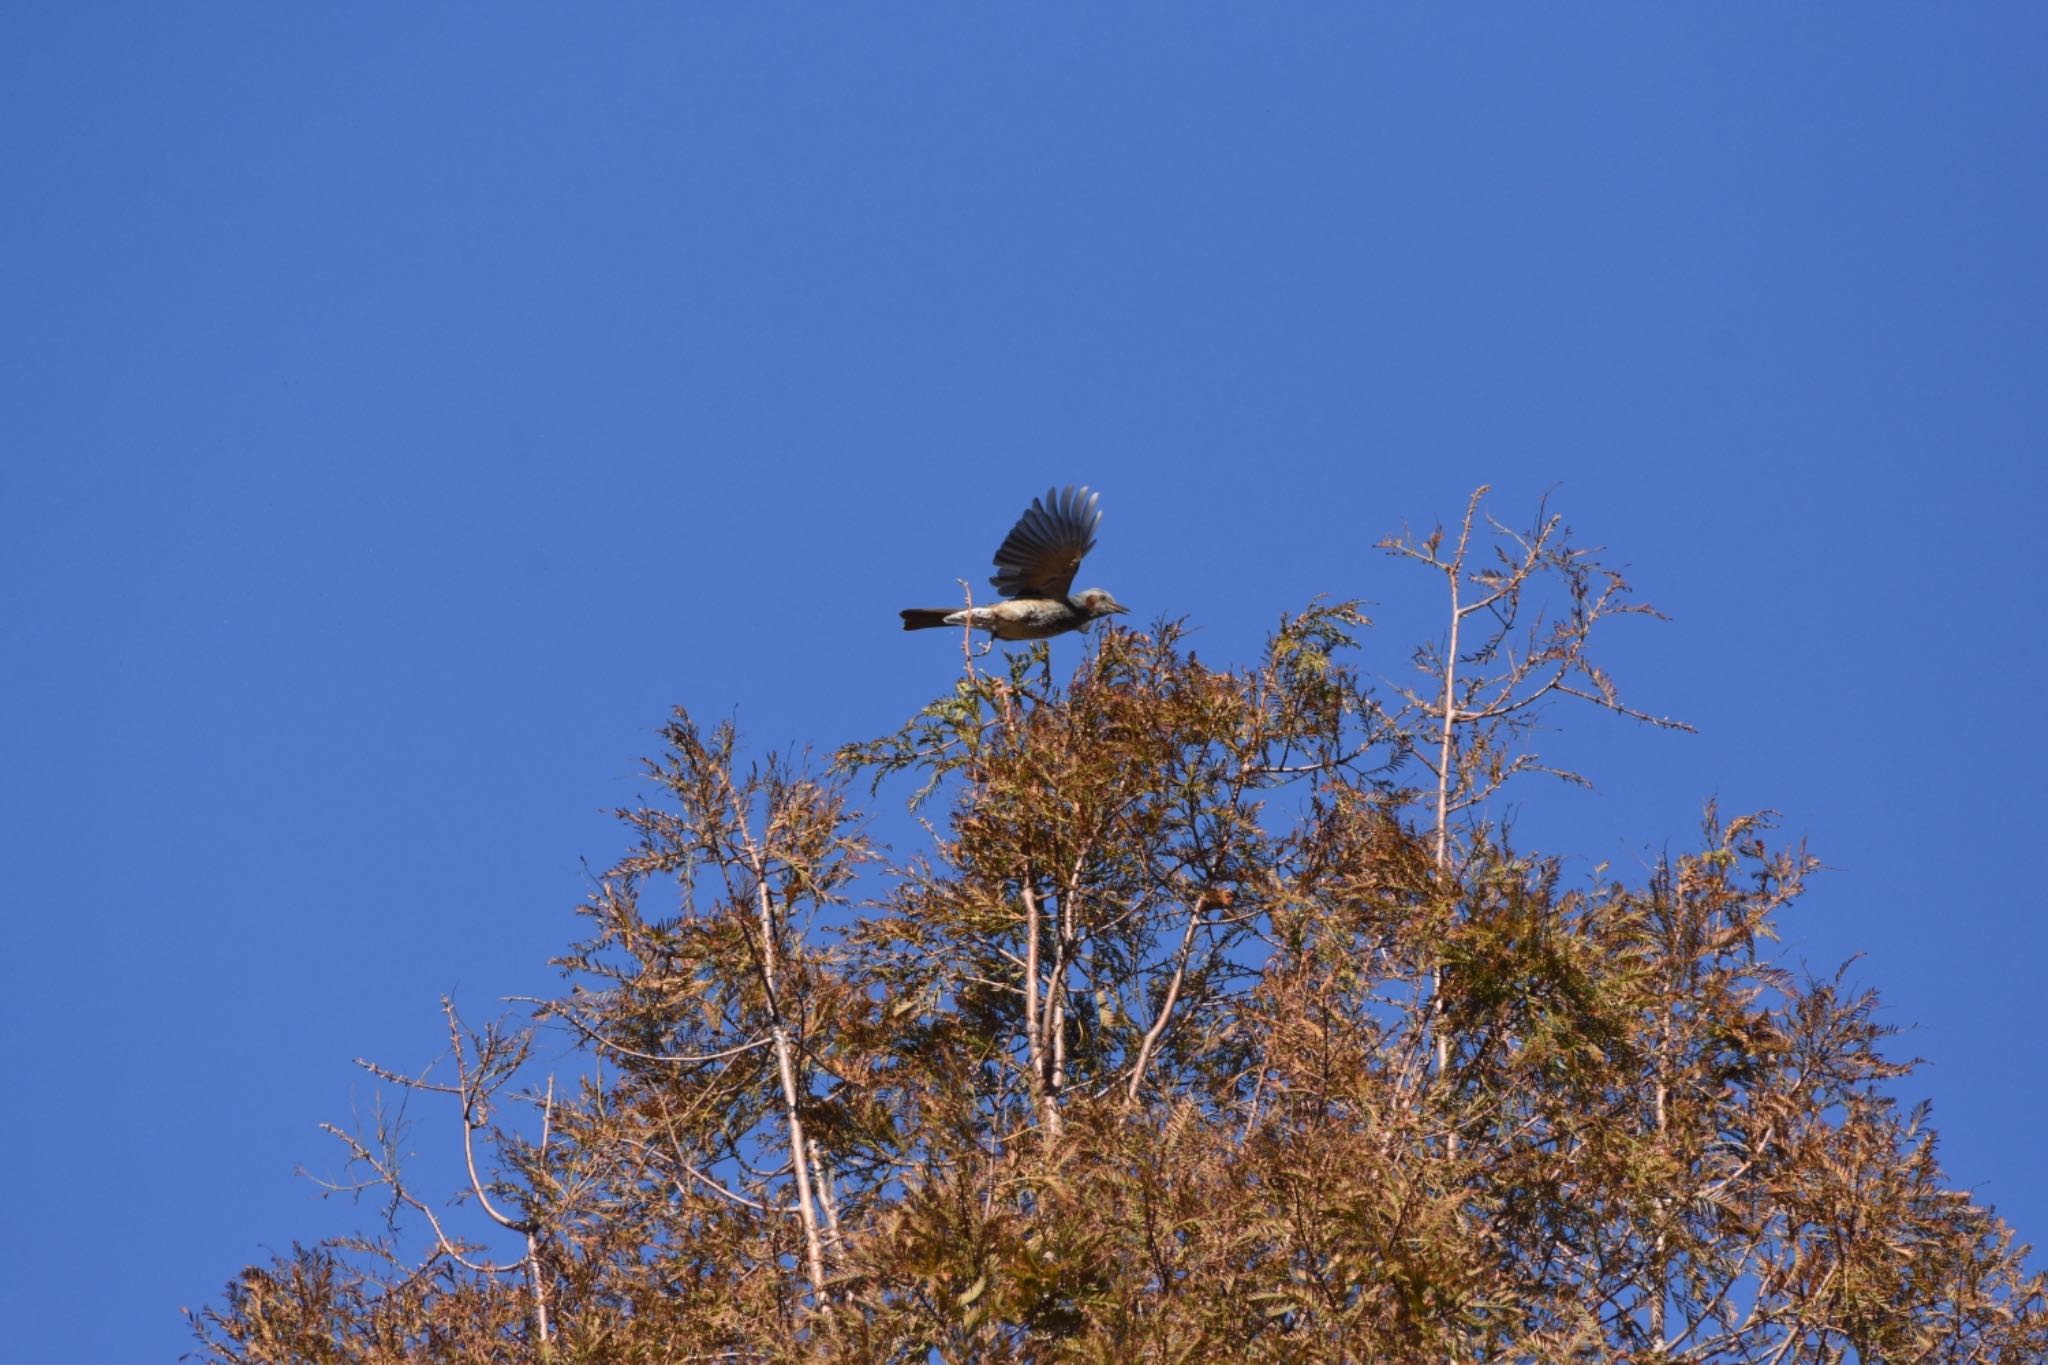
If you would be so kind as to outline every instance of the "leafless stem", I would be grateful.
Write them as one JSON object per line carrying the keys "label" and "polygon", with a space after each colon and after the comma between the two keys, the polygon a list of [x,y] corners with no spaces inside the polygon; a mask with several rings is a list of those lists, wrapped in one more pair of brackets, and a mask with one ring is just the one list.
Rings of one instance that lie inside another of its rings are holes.
{"label": "leafless stem", "polygon": [[643,1061],[684,1066],[699,1065],[730,1058],[772,1044],[773,1038],[766,1035],[726,1049],[694,1054],[657,1054],[631,1048],[604,1036],[577,1017],[565,1004],[542,1001],[532,997],[514,996],[507,999],[542,1006],[547,1016],[563,1019],[597,1045],[620,1055]]}
{"label": "leafless stem", "polygon": [[[550,1340],[549,1317],[544,1278],[539,1256],[539,1227],[537,1221],[529,1220],[526,1235],[527,1254],[526,1265],[533,1302],[536,1335],[544,1351]],[[548,1080],[543,1110],[539,1154],[544,1164],[551,1134],[554,1093],[554,1079],[552,1074]]]}
{"label": "leafless stem", "polygon": [[[964,666],[970,680],[977,672],[975,661],[978,656],[973,644],[973,625],[972,614],[974,607],[972,586],[966,579],[956,579],[962,588],[965,614],[963,625],[962,645]],[[994,636],[991,632],[990,642],[979,654],[985,654],[994,646]]]}
{"label": "leafless stem", "polygon": [[1031,875],[1027,872],[1022,882],[1021,894],[1025,910],[1025,1027],[1031,1091],[1047,1135],[1057,1137],[1060,1131],[1060,1119],[1056,1096],[1053,1091],[1053,1074],[1046,1032],[1051,1010],[1051,985],[1044,986],[1045,996],[1041,999],[1043,912]]}
{"label": "leafless stem", "polygon": [[[1460,632],[1465,613],[1460,606],[1462,580],[1474,515],[1489,486],[1481,485],[1473,492],[1461,524],[1456,550],[1444,570],[1450,593],[1450,613],[1447,645],[1443,658],[1438,753],[1435,769],[1437,775],[1434,862],[1439,889],[1444,888],[1449,870],[1449,820],[1453,766],[1452,758],[1458,712],[1455,689],[1460,647]],[[1442,1077],[1449,1068],[1449,1039],[1443,1028],[1442,965],[1433,962],[1430,968],[1430,1017],[1436,1073]],[[1448,1152],[1456,1154],[1456,1133],[1448,1135]]]}
{"label": "leafless stem", "polygon": [[514,1219],[498,1210],[491,1202],[481,1180],[475,1157],[473,1136],[483,1121],[481,1110],[485,1099],[480,1086],[473,1084],[458,1019],[452,1001],[444,997],[443,1006],[450,1030],[452,1047],[458,1070],[464,1157],[472,1190],[485,1214],[494,1222],[508,1230],[529,1234],[533,1229],[529,1220]]}
{"label": "leafless stem", "polygon": [[799,1107],[800,1095],[792,1043],[777,985],[779,960],[766,857],[748,827],[745,809],[730,776],[721,767],[720,776],[732,812],[755,895],[760,937],[759,967],[777,1060],[786,1132],[796,1190],[797,1210],[805,1241],[807,1270],[817,1304],[823,1311],[830,1311],[825,1299],[825,1276],[821,1236],[812,1179],[809,1148]]}
{"label": "leafless stem", "polygon": [[1059,921],[1054,943],[1054,959],[1047,985],[1046,1024],[1051,1065],[1048,1089],[1054,1102],[1058,1103],[1066,1090],[1066,1023],[1069,977],[1072,969],[1076,938],[1075,894],[1071,878],[1059,897]]}
{"label": "leafless stem", "polygon": [[1205,893],[1197,893],[1189,909],[1182,940],[1177,951],[1174,970],[1154,1021],[1143,1037],[1138,1054],[1133,1064],[1126,1096],[1127,1102],[1135,1103],[1154,1049],[1170,1022],[1181,989],[1206,900]]}

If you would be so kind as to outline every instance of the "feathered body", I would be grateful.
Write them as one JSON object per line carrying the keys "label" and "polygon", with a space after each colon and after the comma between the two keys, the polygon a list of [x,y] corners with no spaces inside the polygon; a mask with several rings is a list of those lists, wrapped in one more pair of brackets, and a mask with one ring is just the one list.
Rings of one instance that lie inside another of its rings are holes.
{"label": "feathered body", "polygon": [[1003,640],[1031,640],[1047,638],[1081,628],[1098,618],[1128,611],[1109,592],[1095,587],[1070,594],[1071,584],[1086,553],[1093,548],[1101,515],[1097,505],[1099,495],[1069,486],[1034,501],[1011,530],[994,557],[997,572],[990,581],[1007,601],[971,608],[904,609],[900,614],[906,630],[968,625]]}

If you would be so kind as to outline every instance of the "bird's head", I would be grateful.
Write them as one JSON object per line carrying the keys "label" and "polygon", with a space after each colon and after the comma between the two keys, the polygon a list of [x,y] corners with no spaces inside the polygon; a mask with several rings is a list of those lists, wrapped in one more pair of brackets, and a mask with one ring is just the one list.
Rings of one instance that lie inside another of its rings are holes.
{"label": "bird's head", "polygon": [[1071,603],[1092,620],[1110,615],[1127,613],[1129,609],[1118,602],[1108,591],[1097,588],[1088,588],[1070,598]]}

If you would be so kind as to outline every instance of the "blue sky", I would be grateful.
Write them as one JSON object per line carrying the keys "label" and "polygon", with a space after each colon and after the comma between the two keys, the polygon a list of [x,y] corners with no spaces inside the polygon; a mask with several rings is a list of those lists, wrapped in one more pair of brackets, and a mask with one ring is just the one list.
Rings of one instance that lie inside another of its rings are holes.
{"label": "blue sky", "polygon": [[[1521,828],[1580,865],[1641,866],[1692,838],[1702,801],[1775,810],[1832,868],[1785,924],[1788,955],[1826,972],[1852,953],[1918,1055],[1952,1177],[2044,1240],[2042,970],[2040,639],[2033,591],[2048,415],[2048,9],[1986,4],[955,7],[82,5],[15,9],[0,25],[0,573],[11,1120],[0,1132],[12,1185],[0,1277],[24,1360],[164,1358],[183,1348],[178,1306],[203,1304],[248,1259],[370,1219],[315,1198],[294,1165],[333,1166],[318,1124],[369,1098],[353,1056],[416,1067],[437,1049],[439,993],[487,1015],[501,996],[549,990],[585,878],[624,847],[604,812],[641,794],[636,767],[672,703],[737,719],[756,744],[831,746],[881,732],[952,681],[954,642],[897,631],[897,607],[952,601],[1032,495],[1070,481],[1102,490],[1103,538],[1084,575],[1150,617],[1185,614],[1207,662],[1243,661],[1276,616],[1321,592],[1378,601],[1366,666],[1399,675],[1432,586],[1371,548],[1384,534],[1455,515],[1478,482],[1517,520],[1543,492],[1675,620],[1622,625],[1608,656],[1631,702],[1697,724],[1693,738],[1558,712],[1549,745],[1596,776],[1596,795],[1522,789]],[[57,1319],[88,1276],[104,1311]]]}

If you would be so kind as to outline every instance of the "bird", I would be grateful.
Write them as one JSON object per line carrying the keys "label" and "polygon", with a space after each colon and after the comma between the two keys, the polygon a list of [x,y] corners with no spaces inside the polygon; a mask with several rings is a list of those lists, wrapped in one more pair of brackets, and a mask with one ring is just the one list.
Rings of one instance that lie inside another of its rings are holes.
{"label": "bird", "polygon": [[1034,499],[1009,532],[993,558],[998,572],[989,579],[1006,601],[969,608],[913,608],[900,611],[905,631],[961,625],[990,632],[992,640],[1018,641],[1044,639],[1082,628],[1096,619],[1129,611],[1107,591],[1096,587],[1069,594],[1082,559],[1094,545],[1101,514],[1097,506],[1100,494],[1070,485]]}

